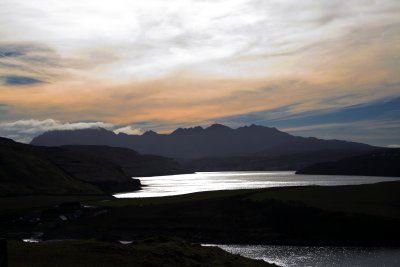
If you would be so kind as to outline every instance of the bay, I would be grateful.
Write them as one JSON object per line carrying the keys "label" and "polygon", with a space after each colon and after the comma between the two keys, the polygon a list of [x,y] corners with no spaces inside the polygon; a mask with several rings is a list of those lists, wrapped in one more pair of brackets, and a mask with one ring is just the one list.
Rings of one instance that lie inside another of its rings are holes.
{"label": "bay", "polygon": [[159,197],[177,195],[206,191],[225,190],[248,189],[293,186],[321,185],[322,186],[347,185],[368,184],[386,181],[391,181],[400,180],[400,178],[392,177],[356,176],[334,175],[299,175],[291,171],[261,171],[253,172],[249,171],[243,172],[236,171],[234,172],[199,172],[191,174],[145,177],[134,177],[140,179],[143,186],[142,190],[129,193],[117,194],[114,197],[123,198],[134,198]]}
{"label": "bay", "polygon": [[252,245],[204,245],[207,246],[217,246],[231,253],[254,259],[261,259],[270,263],[274,263],[280,266],[289,267],[364,267],[375,267],[379,266],[392,267],[400,266],[400,248],[378,247],[326,247],[274,246]]}

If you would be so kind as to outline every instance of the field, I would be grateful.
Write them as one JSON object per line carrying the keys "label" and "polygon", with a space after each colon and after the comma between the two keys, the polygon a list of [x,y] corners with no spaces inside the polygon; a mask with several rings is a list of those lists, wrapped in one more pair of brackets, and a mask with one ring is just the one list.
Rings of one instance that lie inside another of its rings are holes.
{"label": "field", "polygon": [[[400,245],[400,231],[398,227],[400,219],[400,182],[388,182],[370,185],[342,186],[321,187],[317,186],[205,192],[169,197],[137,199],[118,199],[102,196],[44,196],[9,198],[0,198],[0,213],[2,234],[42,232],[42,239],[87,238],[110,240],[138,240],[156,236],[178,237],[194,242],[305,245]],[[74,220],[60,221],[43,221],[39,223],[22,223],[15,220],[30,212],[40,212],[63,202],[78,202],[91,207],[84,209],[82,216]]]}

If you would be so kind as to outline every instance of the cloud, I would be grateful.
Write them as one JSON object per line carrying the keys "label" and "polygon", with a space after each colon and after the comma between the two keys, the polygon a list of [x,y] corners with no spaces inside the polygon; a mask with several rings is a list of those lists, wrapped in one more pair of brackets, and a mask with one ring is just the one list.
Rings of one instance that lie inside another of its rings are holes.
{"label": "cloud", "polygon": [[6,122],[0,123],[0,136],[1,136],[13,139],[17,141],[28,143],[36,136],[47,131],[60,130],[71,130],[91,128],[110,128],[113,126],[107,123],[101,122],[72,122],[64,123],[51,119],[41,120],[37,120],[32,119],[28,120],[21,120],[13,122]]}
{"label": "cloud", "polygon": [[400,148],[400,144],[391,144],[386,147],[393,148]]}
{"label": "cloud", "polygon": [[34,78],[30,77],[20,76],[11,75],[13,76],[0,76],[0,80],[1,80],[5,81],[2,83],[6,86],[21,86],[38,85],[36,84],[44,83],[44,81]]}
{"label": "cloud", "polygon": [[390,98],[385,98],[364,103],[355,104],[349,105],[348,100],[354,101],[352,95],[348,96],[335,97],[328,100],[336,102],[340,99],[348,99],[342,104],[347,104],[343,106],[330,105],[329,102],[325,107],[326,101],[322,99],[321,104],[313,103],[313,107],[304,112],[298,112],[300,106],[304,106],[307,101],[303,101],[274,109],[267,110],[216,119],[216,122],[225,123],[232,125],[239,124],[253,124],[253,123],[274,125],[280,127],[306,127],[316,125],[339,123],[344,123],[363,120],[383,118],[387,119],[398,120],[397,114],[399,110],[400,102],[400,97]]}
{"label": "cloud", "polygon": [[0,73],[7,77],[8,75],[12,79],[17,76],[28,77],[39,77],[35,80],[54,80],[54,78],[60,75],[58,72],[62,67],[62,61],[59,55],[52,49],[46,45],[32,42],[22,42],[5,42],[0,43]]}
{"label": "cloud", "polygon": [[257,124],[276,127],[282,130],[296,135],[307,136],[312,136],[329,139],[341,139],[362,142],[380,146],[386,146],[391,144],[400,142],[400,119],[398,115],[400,103],[400,97],[390,99],[381,99],[377,101],[355,105],[347,106],[340,108],[329,108],[313,110],[299,113],[292,111],[297,109],[296,104],[275,109],[258,112],[226,117],[217,119],[216,122],[227,124],[234,127],[244,125],[253,124]]}
{"label": "cloud", "polygon": [[[53,48],[64,56],[71,54],[80,57],[93,50],[114,51],[119,59],[112,68],[108,68],[97,74],[126,79],[139,79],[163,76],[187,68],[201,72],[234,77],[275,72],[276,66],[283,64],[264,55],[277,55],[280,62],[293,51],[297,51],[290,63],[298,63],[300,57],[304,63],[310,64],[307,53],[302,52],[303,48],[317,45],[322,42],[330,42],[329,46],[323,45],[318,51],[326,52],[341,43],[345,37],[349,42],[360,41],[356,31],[361,29],[365,32],[379,28],[379,33],[386,33],[385,39],[395,38],[396,28],[389,29],[390,24],[397,22],[399,4],[397,0],[377,1],[351,0],[347,1],[328,1],[226,0],[212,1],[178,0],[167,2],[158,0],[136,1],[118,0],[112,3],[105,0],[94,1],[90,0],[70,1],[55,5],[49,0],[3,0],[0,5],[0,24],[5,26],[0,29],[0,35],[9,40],[44,43]],[[368,43],[377,36],[373,34],[366,34]],[[241,60],[245,57],[253,57],[252,62]],[[94,56],[86,60],[95,60]],[[289,64],[292,70],[294,64]]]}
{"label": "cloud", "polygon": [[141,134],[141,129],[136,128],[132,126],[126,126],[124,127],[118,128],[114,130],[113,130],[116,134],[123,133],[130,135],[137,135]]}
{"label": "cloud", "polygon": [[8,105],[0,104],[0,111],[5,112],[7,109],[8,111],[9,106],[8,108]]}

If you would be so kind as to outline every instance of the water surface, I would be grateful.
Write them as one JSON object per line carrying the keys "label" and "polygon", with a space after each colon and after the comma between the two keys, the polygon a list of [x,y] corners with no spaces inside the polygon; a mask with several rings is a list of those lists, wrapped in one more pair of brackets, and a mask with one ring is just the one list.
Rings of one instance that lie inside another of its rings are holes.
{"label": "water surface", "polygon": [[246,189],[265,188],[274,187],[295,186],[318,185],[326,186],[341,185],[367,184],[388,181],[400,180],[400,178],[384,177],[358,176],[326,175],[298,175],[293,172],[287,171],[279,171],[269,172],[263,171],[261,172],[199,172],[192,174],[174,175],[166,176],[138,177],[144,186],[142,190],[130,193],[118,194],[114,196],[121,198],[131,198],[154,197],[177,195],[204,191]]}
{"label": "water surface", "polygon": [[261,259],[271,263],[274,263],[280,266],[291,267],[348,267],[376,267],[380,266],[391,267],[400,266],[400,248],[393,248],[377,247],[373,248],[357,247],[308,247],[286,246],[236,245],[205,245],[208,246],[217,246],[231,253],[255,259]]}

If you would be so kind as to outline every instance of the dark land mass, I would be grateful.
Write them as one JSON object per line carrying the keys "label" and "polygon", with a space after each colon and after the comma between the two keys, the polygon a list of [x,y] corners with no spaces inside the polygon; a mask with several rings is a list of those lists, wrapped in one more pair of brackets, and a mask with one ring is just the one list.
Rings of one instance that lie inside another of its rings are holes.
{"label": "dark land mass", "polygon": [[131,149],[100,146],[77,146],[55,147],[40,147],[22,144],[0,137],[0,196],[40,194],[108,194],[120,192],[137,190],[141,188],[140,181],[130,177],[175,174],[186,172],[176,161],[158,156],[141,155]]}
{"label": "dark land mass", "polygon": [[148,131],[142,135],[129,135],[122,133],[118,134],[104,129],[89,129],[69,131],[53,131],[45,133],[33,139],[31,144],[45,146],[78,145],[102,145],[131,148],[143,154],[153,154],[173,158],[180,161],[186,167],[197,171],[220,170],[295,170],[320,161],[335,160],[348,156],[357,155],[373,149],[374,147],[365,144],[336,140],[325,140],[314,138],[297,137],[273,128],[254,125],[233,129],[217,123],[207,128],[197,127],[184,129],[180,128],[169,134],[159,134],[152,131]]}
{"label": "dark land mass", "polygon": [[177,160],[186,168],[195,171],[255,171],[253,170],[262,171],[298,170],[313,164],[326,161],[331,161],[345,158],[351,155],[363,154],[366,151],[339,149],[326,149],[321,150],[276,156],[255,155],[224,157],[212,157],[196,159],[185,159]]}
{"label": "dark land mass", "polygon": [[220,267],[224,266],[237,267],[260,267],[277,266],[260,260],[254,260],[231,254],[216,247],[204,247],[198,244],[194,244],[178,239],[165,238],[161,237],[136,242],[126,245],[114,243],[89,240],[60,241],[54,242],[45,242],[36,244],[17,242],[11,242],[9,246],[9,258],[10,266],[21,267],[35,267],[39,266],[44,267],[82,267],[87,266],[108,267],[112,267],[116,266],[121,267],[133,266],[138,267],[174,267],[178,266],[187,267],[207,267],[211,266]]}
{"label": "dark land mass", "polygon": [[[244,190],[204,192],[185,195],[159,198],[125,199],[102,198],[98,196],[86,197],[48,196],[0,198],[0,235],[9,238],[19,238],[36,236],[42,239],[83,239],[92,238],[100,240],[139,240],[155,236],[178,237],[192,242],[211,243],[301,245],[331,245],[380,246],[400,246],[400,182],[387,182],[369,185],[335,186],[326,187],[314,186]],[[73,201],[91,206],[83,208],[76,214],[60,206],[56,209],[54,204]],[[60,215],[69,218],[61,221]]]}
{"label": "dark land mass", "polygon": [[311,174],[334,175],[354,175],[377,176],[400,177],[400,149],[396,149],[384,149],[378,150],[365,154],[331,162],[323,162],[312,165],[299,170],[295,173],[300,174]]}
{"label": "dark land mass", "polygon": [[[360,246],[400,246],[400,182],[389,182],[367,185],[321,187],[315,186],[204,192],[170,197],[135,199],[115,199],[111,193],[140,188],[140,181],[131,179],[132,176],[147,176],[188,173],[177,161],[158,156],[142,155],[130,149],[134,147],[140,152],[163,155],[163,151],[183,162],[185,166],[197,170],[278,170],[297,169],[321,161],[331,161],[354,155],[364,160],[360,166],[365,165],[365,154],[376,148],[367,145],[342,141],[295,137],[272,128],[257,126],[244,127],[234,130],[222,125],[214,125],[208,128],[179,129],[167,136],[149,132],[141,136],[117,135],[104,129],[52,132],[44,134],[33,141],[36,146],[20,144],[8,139],[0,139],[0,236],[13,240],[34,238],[46,241],[38,244],[27,244],[15,241],[10,242],[10,263],[15,266],[73,266],[270,266],[264,262],[249,260],[224,252],[217,248],[202,247],[182,240],[199,243]],[[370,152],[382,164],[398,157],[390,152],[383,155]],[[117,240],[134,240],[132,245],[118,245]],[[54,239],[77,239],[72,241],[55,242]]]}

